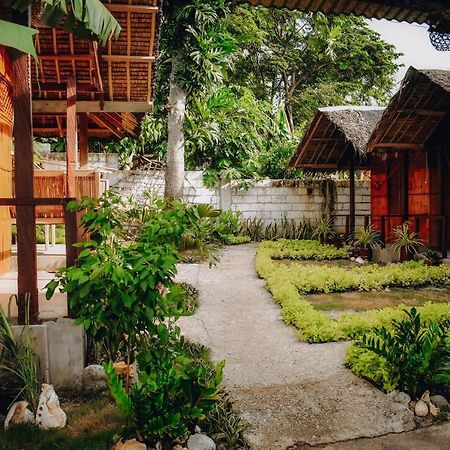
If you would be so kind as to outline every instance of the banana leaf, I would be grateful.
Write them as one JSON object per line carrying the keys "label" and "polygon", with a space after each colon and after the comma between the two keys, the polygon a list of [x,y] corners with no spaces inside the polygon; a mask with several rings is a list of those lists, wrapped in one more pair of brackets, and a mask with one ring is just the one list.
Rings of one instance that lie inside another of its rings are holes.
{"label": "banana leaf", "polygon": [[37,56],[34,45],[33,36],[39,32],[35,29],[27,27],[6,21],[0,20],[0,45],[2,45],[15,48],[25,53],[30,54],[36,58]]}

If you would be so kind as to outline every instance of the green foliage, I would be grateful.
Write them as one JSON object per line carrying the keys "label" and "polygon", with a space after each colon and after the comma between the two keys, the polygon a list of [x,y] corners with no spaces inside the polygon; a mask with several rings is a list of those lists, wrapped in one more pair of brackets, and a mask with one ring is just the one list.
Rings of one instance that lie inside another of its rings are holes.
{"label": "green foliage", "polygon": [[131,414],[132,410],[132,405],[131,400],[126,391],[121,380],[119,378],[114,367],[112,361],[103,365],[107,378],[109,390],[113,399],[123,415],[127,417]]}
{"label": "green foliage", "polygon": [[240,217],[241,213],[238,211],[227,210],[229,211],[222,211],[215,224],[215,232],[219,237],[221,239],[227,241],[228,237],[236,235],[239,231]]}
{"label": "green foliage", "polygon": [[328,240],[333,238],[335,236],[334,229],[333,218],[321,218],[314,224],[312,236],[315,238],[319,239],[322,244],[325,244]]}
{"label": "green foliage", "polygon": [[400,256],[403,249],[407,255],[417,254],[420,248],[424,246],[419,237],[418,233],[409,231],[410,226],[410,222],[405,222],[400,226],[393,228],[393,238],[392,251]]}
{"label": "green foliage", "polygon": [[[0,357],[0,375],[7,375],[7,387],[16,390],[16,399],[23,397],[29,404],[32,410],[36,413],[40,389],[40,381],[38,377],[39,359],[34,350],[31,338],[30,329],[28,323],[28,316],[26,319],[26,324],[23,329],[20,338],[16,338],[13,333],[11,325],[1,307],[0,310],[0,343],[2,350]],[[27,296],[27,312],[29,307],[29,296]]]}
{"label": "green foliage", "polygon": [[182,315],[187,316],[191,315],[195,313],[200,303],[199,298],[199,291],[195,287],[188,283],[183,282],[178,285],[183,291],[183,298],[181,307]]}
{"label": "green foliage", "polygon": [[[414,307],[403,311],[407,315],[400,320],[392,320],[391,330],[384,327],[374,328],[370,334],[364,334],[356,340],[355,346],[373,353],[379,357],[378,365],[374,363],[375,377],[379,377],[379,370],[388,370],[389,378],[397,381],[400,390],[409,393],[414,399],[425,391],[437,385],[450,383],[450,344],[449,340],[450,320],[448,315],[439,322],[431,320],[425,322]],[[366,376],[371,376],[369,372]]]}
{"label": "green foliage", "polygon": [[276,221],[268,223],[261,219],[255,218],[251,219],[248,219],[240,223],[239,235],[248,236],[252,241],[259,242],[263,240],[290,239],[300,240],[301,239],[311,239],[313,230],[312,224],[309,220],[295,221],[297,220],[283,218],[280,222]]}
{"label": "green foliage", "polygon": [[[393,319],[399,320],[403,315],[402,306],[380,310],[373,310],[358,314],[345,314],[333,319],[323,312],[315,309],[299,291],[299,286],[304,290],[311,289],[311,285],[304,281],[305,276],[311,279],[311,273],[322,274],[316,281],[316,288],[320,284],[322,290],[325,288],[331,290],[337,286],[342,286],[342,277],[356,270],[370,270],[370,266],[357,269],[347,269],[320,267],[291,268],[283,264],[272,260],[272,253],[276,242],[262,242],[259,247],[256,258],[256,269],[259,276],[265,279],[267,288],[271,293],[274,299],[281,307],[281,313],[286,323],[294,325],[298,330],[299,339],[309,342],[324,342],[347,339],[351,339],[357,334],[362,334],[374,327],[381,326],[390,327]],[[449,269],[445,269],[441,272],[428,269],[438,269],[442,267],[426,267],[418,263],[394,264],[390,266],[375,269],[379,270],[399,267],[399,273],[408,286],[414,284],[414,279],[419,285],[429,282],[431,278],[436,285],[447,285],[449,281]],[[428,303],[418,309],[424,320],[434,320],[439,322],[450,313],[450,305],[445,303],[434,304]],[[375,287],[383,285],[383,275],[377,274],[377,284],[372,283]],[[364,271],[360,276],[360,283],[364,283]],[[339,270],[343,272],[335,277],[334,272]],[[327,277],[333,277],[331,282]]]}
{"label": "green foliage", "polygon": [[127,209],[118,196],[108,194],[96,201],[86,198],[78,205],[70,205],[76,209],[86,209],[86,213],[82,218],[82,225],[90,236],[88,241],[76,244],[81,250],[76,265],[57,272],[54,280],[47,285],[47,298],[51,298],[56,288],[70,294],[69,304],[79,323],[84,324],[88,334],[98,341],[106,341],[110,359],[114,360],[119,351],[135,348],[138,333],[144,331],[163,340],[168,333],[166,317],[181,305],[182,293],[173,288],[173,277],[176,273],[177,247],[183,235],[197,221],[197,210],[174,202],[156,201],[152,207]]}
{"label": "green foliage", "polygon": [[251,242],[251,238],[248,236],[233,235],[231,234],[226,236],[224,240],[225,244],[230,245],[238,245],[246,243]]}
{"label": "green foliage", "polygon": [[305,13],[283,9],[255,8],[249,5],[237,8],[229,20],[235,33],[245,35],[246,39],[239,42],[240,52],[236,52],[230,77],[232,82],[246,86],[253,90],[258,98],[276,105],[284,105],[290,124],[301,129],[309,122],[318,107],[346,104],[373,104],[374,100],[383,103],[390,97],[397,69],[395,48],[382,40],[380,35],[370,29],[362,18],[342,16],[328,16],[318,13]]}
{"label": "green foliage", "polygon": [[353,239],[353,245],[357,247],[368,248],[374,249],[377,246],[381,243],[380,237],[381,239],[380,233],[376,231],[372,225],[368,225],[367,227],[357,229],[354,234]]}
{"label": "green foliage", "polygon": [[284,259],[297,260],[314,260],[318,261],[340,259],[348,259],[349,255],[348,248],[343,248],[337,249],[335,246],[326,244],[322,246],[317,240],[294,240],[280,239],[271,245],[272,252],[271,259],[280,260]]}

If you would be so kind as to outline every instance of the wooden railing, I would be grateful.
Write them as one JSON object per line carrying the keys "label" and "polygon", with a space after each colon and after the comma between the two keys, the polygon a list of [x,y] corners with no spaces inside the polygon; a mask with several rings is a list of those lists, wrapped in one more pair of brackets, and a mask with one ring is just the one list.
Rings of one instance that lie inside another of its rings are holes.
{"label": "wooden railing", "polygon": [[[66,175],[64,171],[36,170],[34,173],[34,192],[35,198],[66,198]],[[76,173],[76,197],[79,198],[86,196],[98,198],[108,189],[107,180],[102,180],[100,172],[89,170],[78,170]],[[37,223],[64,223],[64,211],[62,205],[46,205],[44,206],[36,206],[36,215]],[[11,217],[15,219],[15,207],[10,207]],[[14,174],[13,176],[13,188],[14,186]]]}

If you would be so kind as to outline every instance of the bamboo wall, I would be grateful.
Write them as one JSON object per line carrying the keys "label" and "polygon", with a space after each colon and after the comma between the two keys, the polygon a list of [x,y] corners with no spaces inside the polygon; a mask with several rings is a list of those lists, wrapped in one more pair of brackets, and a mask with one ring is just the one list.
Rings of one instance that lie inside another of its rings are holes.
{"label": "bamboo wall", "polygon": [[[12,196],[12,159],[11,155],[12,147],[12,133],[13,111],[12,99],[11,76],[11,63],[7,53],[6,48],[0,45],[0,197],[7,198]],[[6,272],[10,269],[11,251],[11,218],[8,206],[0,206],[0,274]]]}

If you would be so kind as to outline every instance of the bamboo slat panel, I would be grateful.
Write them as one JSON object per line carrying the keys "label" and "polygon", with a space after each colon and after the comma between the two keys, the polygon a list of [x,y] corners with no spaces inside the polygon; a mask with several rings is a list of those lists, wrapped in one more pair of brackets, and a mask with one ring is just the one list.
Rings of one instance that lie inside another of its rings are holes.
{"label": "bamboo slat panel", "polygon": [[[13,116],[11,78],[11,64],[5,47],[0,46],[0,197],[11,197],[12,179],[12,159],[11,155],[12,147],[12,128]],[[11,251],[11,219],[7,205],[0,207],[0,274],[4,273],[10,270]]]}
{"label": "bamboo slat panel", "polygon": [[[64,171],[36,170],[34,174],[34,192],[36,198],[66,198],[66,175]],[[97,198],[105,191],[103,180],[100,179],[100,173],[95,171],[80,171],[76,171],[76,197],[79,198],[86,196]],[[56,219],[59,223],[64,217],[64,211],[62,206],[54,205],[50,206],[36,206],[36,219]],[[11,216],[15,218],[15,208],[11,207]],[[14,179],[14,173],[12,178]]]}

